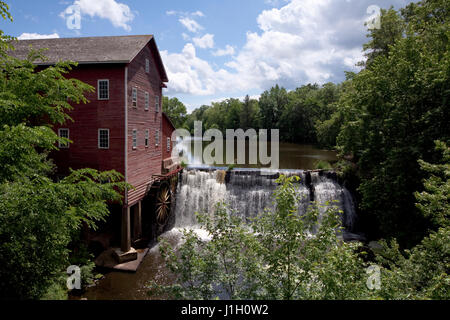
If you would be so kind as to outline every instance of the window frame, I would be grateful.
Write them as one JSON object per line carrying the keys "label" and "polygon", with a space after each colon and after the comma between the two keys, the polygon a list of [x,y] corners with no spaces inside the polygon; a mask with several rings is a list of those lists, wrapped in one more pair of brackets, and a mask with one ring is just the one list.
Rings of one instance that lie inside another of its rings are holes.
{"label": "window frame", "polygon": [[[65,138],[66,138],[70,140],[70,132],[69,128],[59,128],[58,131],[58,137],[62,138],[61,133],[62,130],[66,130],[67,132],[67,137],[62,137]],[[61,143],[61,141],[58,141],[58,147],[61,149],[69,149],[70,143],[64,144]]]}
{"label": "window frame", "polygon": [[150,142],[150,131],[151,130],[147,129],[145,130],[144,143],[144,144],[146,148],[149,148]]}
{"label": "window frame", "polygon": [[157,148],[160,144],[160,130],[158,129],[156,129],[155,134],[155,145]]}
{"label": "window frame", "polygon": [[134,108],[138,108],[138,89],[137,87],[133,87],[132,90],[132,107]]}
{"label": "window frame", "polygon": [[157,95],[155,95],[155,112],[158,113],[159,113],[160,107],[160,97]]}
{"label": "window frame", "polygon": [[[98,131],[98,149],[107,150],[110,148],[110,129],[106,128],[99,128]],[[106,131],[107,133],[107,142],[108,146],[106,147],[102,147],[101,144],[101,133],[102,131]]]}
{"label": "window frame", "polygon": [[138,143],[138,131],[137,129],[133,129],[132,132],[132,149],[135,150],[137,149]]}
{"label": "window frame", "polygon": [[[97,96],[98,100],[103,101],[109,100],[110,98],[110,84],[109,79],[98,79],[97,84]],[[101,98],[100,82],[106,82],[107,84],[107,98]]]}
{"label": "window frame", "polygon": [[170,152],[172,148],[171,143],[171,138],[169,137],[167,137],[167,151]]}
{"label": "window frame", "polygon": [[148,73],[150,72],[150,61],[147,57],[145,60],[145,72]]}
{"label": "window frame", "polygon": [[145,105],[144,109],[145,111],[149,111],[150,99],[150,97],[149,92],[145,92]]}

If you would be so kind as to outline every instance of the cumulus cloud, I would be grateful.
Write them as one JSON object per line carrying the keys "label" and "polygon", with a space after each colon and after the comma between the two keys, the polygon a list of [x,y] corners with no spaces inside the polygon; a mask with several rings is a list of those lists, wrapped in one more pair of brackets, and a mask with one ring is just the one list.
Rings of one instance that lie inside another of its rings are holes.
{"label": "cumulus cloud", "polygon": [[203,27],[197,22],[195,20],[188,17],[183,17],[179,19],[179,22],[187,29],[191,32],[195,33],[203,29]]}
{"label": "cumulus cloud", "polygon": [[[134,15],[128,5],[118,2],[115,0],[77,0],[72,4],[80,8],[81,15],[86,15],[92,17],[98,17],[109,20],[115,27],[122,28],[127,31],[131,30],[130,22],[132,22],[134,18]],[[62,18],[65,16],[65,12],[61,13]]]}
{"label": "cumulus cloud", "polygon": [[235,54],[235,50],[234,47],[230,46],[231,45],[226,45],[225,49],[219,49],[212,54],[215,56],[220,56],[233,55]]}
{"label": "cumulus cloud", "polygon": [[170,53],[167,51],[161,51],[161,56],[170,80],[168,93],[189,93],[195,95],[211,95],[221,91],[224,92],[235,88],[236,83],[233,83],[234,79],[233,75],[224,69],[214,70],[212,66],[206,61],[197,57],[195,46],[191,43],[187,43],[184,47],[181,53]]}
{"label": "cumulus cloud", "polygon": [[20,40],[25,40],[42,39],[46,39],[59,38],[59,34],[58,33],[48,34],[29,33],[28,33],[23,33],[17,38]]}
{"label": "cumulus cloud", "polygon": [[246,33],[246,44],[236,52],[232,46],[213,52],[216,56],[228,54],[233,55],[224,67],[218,70],[205,60],[197,58],[194,45],[188,43],[180,54],[162,54],[171,80],[169,87],[169,93],[206,94],[218,94],[229,91],[233,87],[235,91],[265,90],[276,84],[292,89],[307,83],[320,83],[343,80],[345,71],[357,71],[355,64],[363,59],[362,44],[367,42],[365,22],[368,17],[367,8],[374,3],[386,8],[391,4],[405,6],[405,0],[361,0],[357,1],[337,0],[291,0],[282,7],[265,10],[258,15],[257,20],[259,31]]}
{"label": "cumulus cloud", "polygon": [[213,48],[214,46],[214,35],[212,34],[206,34],[202,37],[195,37],[192,39],[195,45],[200,48],[204,49],[209,48]]}

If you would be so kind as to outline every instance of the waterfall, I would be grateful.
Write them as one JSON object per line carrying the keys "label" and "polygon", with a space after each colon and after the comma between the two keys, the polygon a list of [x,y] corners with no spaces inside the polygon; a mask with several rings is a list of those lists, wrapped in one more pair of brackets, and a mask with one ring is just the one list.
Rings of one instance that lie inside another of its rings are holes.
{"label": "waterfall", "polygon": [[229,208],[242,217],[247,218],[254,217],[266,208],[273,209],[274,203],[273,193],[277,186],[275,180],[282,174],[289,176],[295,175],[300,177],[300,183],[294,184],[299,196],[299,214],[305,213],[311,201],[316,201],[325,207],[320,209],[320,213],[326,212],[326,204],[337,206],[343,211],[342,221],[346,231],[353,231],[355,220],[355,207],[351,193],[344,187],[338,184],[333,177],[317,172],[307,172],[299,170],[281,170],[273,171],[270,175],[264,174],[258,169],[236,169],[227,173],[227,178],[223,182],[223,171],[211,169],[205,171],[197,169],[186,169],[181,175],[177,191],[175,211],[175,228],[196,227],[195,212],[213,213],[217,202],[224,202],[228,204]]}

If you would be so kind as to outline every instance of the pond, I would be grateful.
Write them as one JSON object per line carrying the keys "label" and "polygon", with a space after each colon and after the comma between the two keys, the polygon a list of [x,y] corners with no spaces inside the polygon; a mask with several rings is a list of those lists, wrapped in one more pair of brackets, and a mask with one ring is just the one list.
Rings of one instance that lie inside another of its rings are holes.
{"label": "pond", "polygon": [[[335,151],[319,149],[313,145],[279,142],[279,169],[295,169],[312,170],[316,168],[316,164],[320,161],[326,161],[332,164],[338,160],[337,155]],[[204,157],[202,152],[194,152],[194,145],[196,140],[192,139],[188,139],[178,143],[177,148],[184,157],[187,164],[197,166],[205,165]],[[235,167],[252,168],[259,168],[263,167],[259,158],[257,160],[257,164],[249,164],[249,143],[247,139],[245,146],[245,163],[241,164],[236,164]],[[214,165],[219,167],[228,165],[226,159],[227,155],[226,140],[223,143],[223,160],[219,163],[214,163]],[[233,154],[234,162],[237,163],[238,151],[237,153],[238,144],[235,140]],[[271,145],[270,142],[267,146],[267,153],[271,158]],[[210,142],[203,141],[202,143],[203,151]]]}

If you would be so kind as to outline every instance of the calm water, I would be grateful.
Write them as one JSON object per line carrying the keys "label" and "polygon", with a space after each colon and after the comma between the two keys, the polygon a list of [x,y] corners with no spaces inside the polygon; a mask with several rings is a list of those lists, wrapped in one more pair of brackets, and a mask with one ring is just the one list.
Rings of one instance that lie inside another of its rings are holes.
{"label": "calm water", "polygon": [[[149,296],[145,287],[149,280],[153,279],[159,284],[170,284],[173,280],[173,276],[166,270],[163,260],[159,253],[159,247],[155,246],[149,252],[136,273],[116,272],[110,272],[93,287],[89,288],[83,297],[89,300],[132,300],[155,299]],[[314,169],[316,162],[320,160],[324,160],[332,163],[338,160],[334,151],[320,150],[310,145],[299,145],[287,143],[280,143],[280,169]],[[180,241],[181,234],[179,229],[174,229],[162,235],[174,246]],[[202,165],[201,160],[191,158],[190,162],[194,165]]]}
{"label": "calm water", "polygon": [[[308,170],[315,169],[315,166],[318,161],[323,160],[332,163],[337,161],[337,157],[336,152],[328,150],[321,150],[312,145],[302,145],[290,143],[279,143],[279,169],[299,169]],[[178,148],[183,155],[187,164],[197,166],[204,165],[204,158],[194,153],[194,140],[188,140],[178,144]],[[245,147],[246,151],[245,158],[245,164],[236,164],[235,167],[256,168],[263,167],[259,164],[255,165],[249,164],[249,145],[247,140]],[[223,153],[223,159],[220,163],[216,163],[215,166],[225,166],[227,153],[226,146],[226,142],[224,142]],[[234,152],[235,164],[237,161],[237,142],[234,145]],[[203,142],[203,150],[211,142]],[[267,148],[269,156],[270,154],[271,146],[268,144]],[[260,163],[259,157],[257,162]]]}

